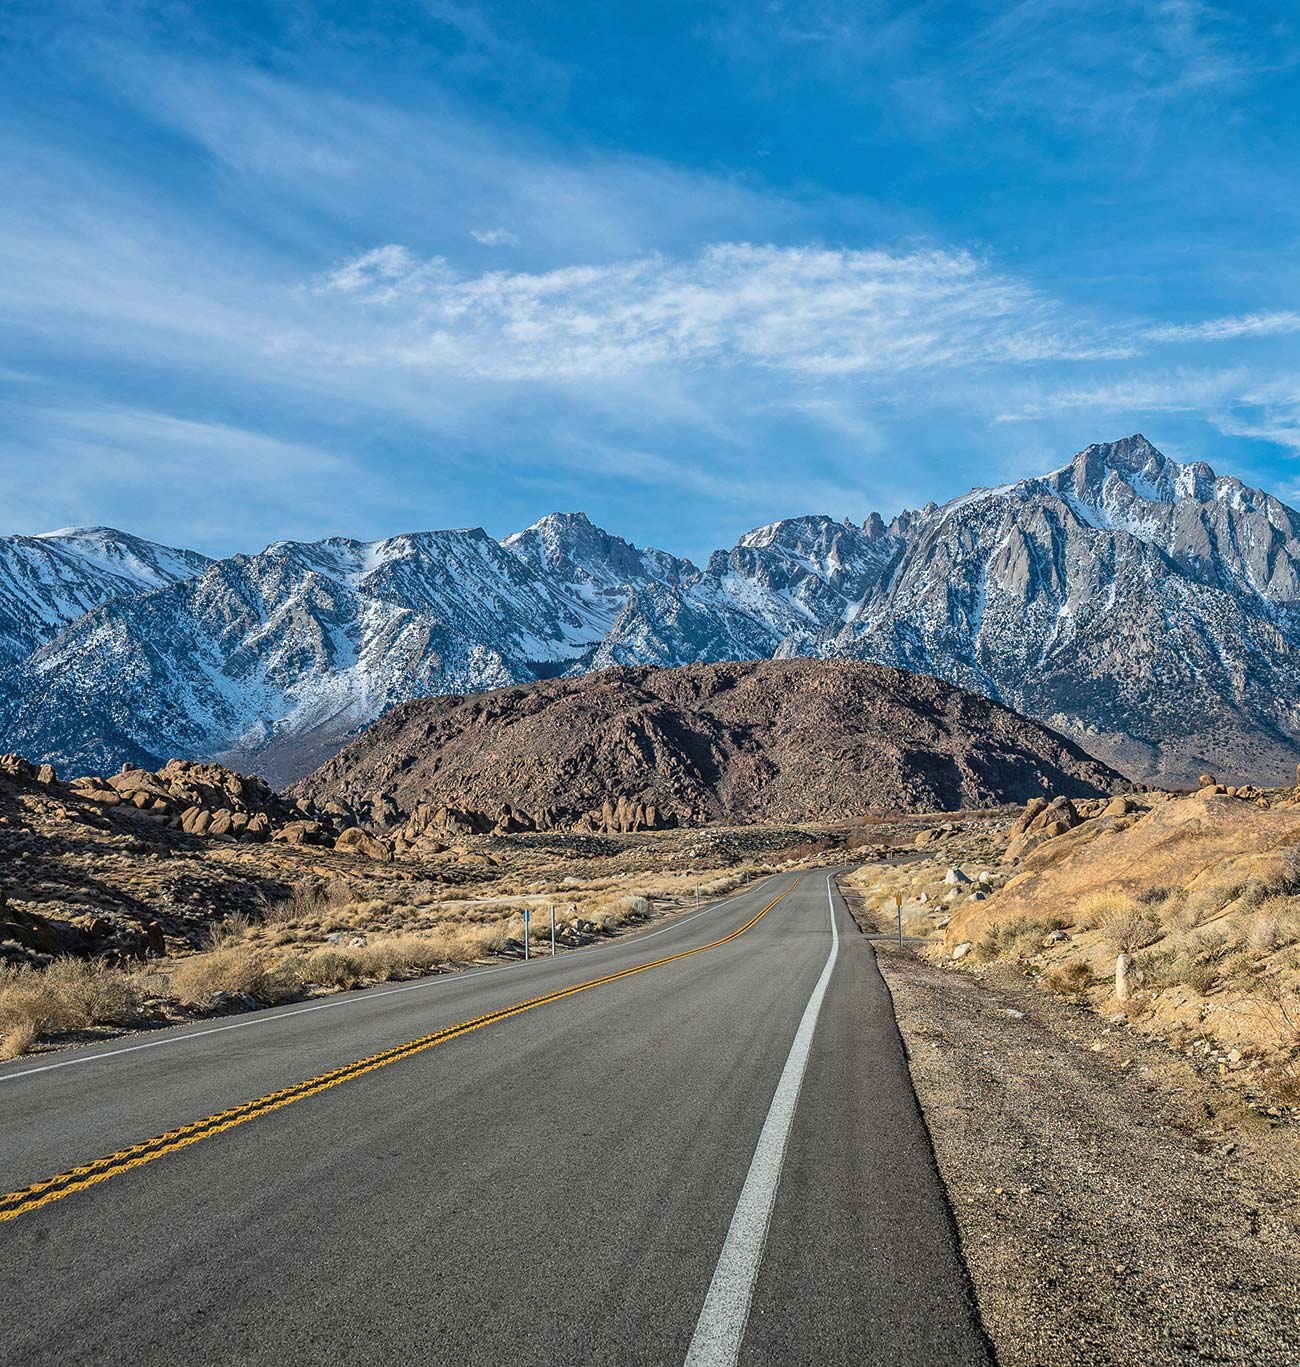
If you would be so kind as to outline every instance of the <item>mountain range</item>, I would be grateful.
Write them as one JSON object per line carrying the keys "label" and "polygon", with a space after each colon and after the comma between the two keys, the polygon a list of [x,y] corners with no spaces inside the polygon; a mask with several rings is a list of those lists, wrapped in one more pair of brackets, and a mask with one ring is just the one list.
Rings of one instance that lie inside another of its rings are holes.
{"label": "mountain range", "polygon": [[75,770],[108,769],[128,760],[151,768],[173,755],[215,758],[286,782],[308,773],[395,704],[424,695],[471,692],[615,665],[674,665],[778,657],[849,657],[932,675],[992,698],[1069,736],[1110,765],[1142,780],[1183,783],[1204,767],[1240,780],[1282,781],[1300,759],[1300,512],[1202,463],[1175,462],[1139,435],[1086,448],[1057,471],[859,525],[822,516],[792,517],[751,532],[703,566],[608,535],[579,513],[554,514],[499,542],[480,529],[413,533],[378,541],[277,542],[260,553],[213,560],[99,528],[0,541],[0,744]]}

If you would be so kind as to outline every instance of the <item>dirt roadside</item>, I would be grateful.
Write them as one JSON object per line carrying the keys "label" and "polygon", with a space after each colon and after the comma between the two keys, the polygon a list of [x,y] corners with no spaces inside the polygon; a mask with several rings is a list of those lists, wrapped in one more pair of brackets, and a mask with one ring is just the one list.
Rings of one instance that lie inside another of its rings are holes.
{"label": "dirt roadside", "polygon": [[924,962],[909,950],[877,940],[877,958],[894,1000],[896,1014],[986,1325],[1004,1367],[1142,1367],[1170,1363],[1297,1364],[1300,1353],[1300,1136],[1243,1107],[1239,1095],[1197,1074],[1187,1060],[1149,1039],[1008,975],[978,979]]}

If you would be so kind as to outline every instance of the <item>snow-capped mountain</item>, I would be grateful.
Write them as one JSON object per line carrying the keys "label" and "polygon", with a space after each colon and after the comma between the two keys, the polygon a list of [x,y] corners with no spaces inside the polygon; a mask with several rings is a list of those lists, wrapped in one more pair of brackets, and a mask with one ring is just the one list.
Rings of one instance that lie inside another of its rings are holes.
{"label": "snow-capped mountain", "polygon": [[0,537],[0,666],[19,661],[86,612],[111,598],[133,595],[193,576],[209,563],[208,558],[196,552],[159,545],[109,528],[65,529],[35,536]]}
{"label": "snow-capped mountain", "polygon": [[[67,593],[64,617],[28,615],[48,624],[34,651],[0,678],[0,744],[77,769],[159,761],[172,755],[219,756],[282,780],[303,774],[394,703],[423,694],[459,692],[618,664],[666,665],[775,656],[852,656],[929,673],[984,693],[1072,735],[1096,755],[1140,777],[1180,780],[1204,767],[1255,781],[1286,777],[1300,755],[1300,513],[1201,464],[1177,464],[1139,436],[1088,448],[1057,472],[860,525],[809,515],[754,530],[703,567],[608,535],[580,514],[555,514],[499,543],[479,529],[403,535],[379,542],[277,543],[258,555],[197,563],[183,579],[186,552],[155,552],[155,579],[102,600],[54,636],[79,603]],[[132,542],[116,533],[64,533],[12,543]]]}

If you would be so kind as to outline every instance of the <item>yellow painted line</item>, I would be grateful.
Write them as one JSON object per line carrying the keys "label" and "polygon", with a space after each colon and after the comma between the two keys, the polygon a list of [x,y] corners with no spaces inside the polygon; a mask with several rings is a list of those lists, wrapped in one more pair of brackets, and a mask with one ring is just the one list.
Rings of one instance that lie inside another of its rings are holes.
{"label": "yellow painted line", "polygon": [[797,886],[803,875],[737,930],[713,942],[536,997],[445,1028],[199,1120],[0,1197],[0,1222],[8,1221],[131,1170],[311,1096],[497,1022],[542,1006],[724,945],[748,931]]}

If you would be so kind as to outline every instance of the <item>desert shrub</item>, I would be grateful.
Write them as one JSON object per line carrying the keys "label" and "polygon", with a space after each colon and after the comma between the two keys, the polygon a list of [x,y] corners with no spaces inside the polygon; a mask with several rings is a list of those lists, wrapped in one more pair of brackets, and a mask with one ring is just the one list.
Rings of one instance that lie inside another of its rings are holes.
{"label": "desert shrub", "polygon": [[1104,921],[1111,917],[1117,905],[1122,905],[1126,908],[1131,905],[1133,899],[1109,890],[1104,890],[1088,894],[1078,900],[1073,909],[1073,922],[1080,929],[1095,929]]}
{"label": "desert shrub", "polygon": [[1059,995],[1075,995],[1085,990],[1092,980],[1092,972],[1086,963],[1081,960],[1075,959],[1054,966],[1041,976],[1040,981],[1044,989]]}
{"label": "desert shrub", "polygon": [[1178,950],[1172,947],[1161,947],[1148,950],[1135,956],[1135,964],[1144,982],[1156,987],[1166,987],[1182,981]]}
{"label": "desert shrub", "polygon": [[1136,964],[1148,984],[1155,987],[1187,986],[1202,996],[1207,995],[1228,975],[1254,977],[1249,960],[1240,953],[1234,941],[1222,931],[1212,930],[1193,938],[1179,936],[1172,942],[1136,956]]}
{"label": "desert shrub", "polygon": [[449,952],[448,937],[444,934],[429,935],[402,935],[375,941],[357,952],[365,976],[381,981],[427,973],[454,956]]}
{"label": "desert shrub", "polygon": [[1270,875],[1267,882],[1270,891],[1279,894],[1293,896],[1300,893],[1300,849],[1293,848],[1285,852],[1275,872]]}
{"label": "desert shrub", "polygon": [[355,986],[363,977],[362,964],[358,955],[333,948],[326,948],[315,951],[306,957],[299,966],[299,973],[304,980],[318,986],[346,989]]}
{"label": "desert shrub", "polygon": [[1240,912],[1254,912],[1274,894],[1268,885],[1262,881],[1250,881],[1236,899],[1236,910]]}
{"label": "desert shrub", "polygon": [[459,961],[470,961],[500,950],[508,936],[505,922],[484,925],[465,925],[449,928],[446,933],[447,959]]}
{"label": "desert shrub", "polygon": [[1225,958],[1234,947],[1233,942],[1226,931],[1219,929],[1204,931],[1195,941],[1194,950],[1197,958],[1203,962],[1218,962]]}
{"label": "desert shrub", "polygon": [[606,928],[646,917],[651,913],[651,905],[647,898],[638,894],[622,894],[605,900],[590,908],[587,913],[587,918]]}
{"label": "desert shrub", "polygon": [[243,913],[235,913],[210,926],[206,938],[208,947],[216,949],[246,941],[254,929],[252,921]]}
{"label": "desert shrub", "polygon": [[1164,932],[1157,909],[1151,905],[1141,906],[1133,897],[1111,896],[1106,903],[1097,903],[1093,909],[1094,923],[1104,942],[1117,953],[1122,952],[1132,953],[1153,944],[1163,936]]}
{"label": "desert shrub", "polygon": [[1208,996],[1220,980],[1220,968],[1216,963],[1206,962],[1187,961],[1181,972],[1181,980],[1188,986],[1202,996]]}
{"label": "desert shrub", "polygon": [[1060,917],[1040,917],[1018,916],[991,925],[975,947],[976,957],[986,962],[1001,956],[1021,958],[1034,955],[1041,950],[1043,938],[1053,930],[1062,928],[1066,922]]}
{"label": "desert shrub", "polygon": [[1256,955],[1266,955],[1300,941],[1300,903],[1290,895],[1273,893],[1260,903],[1243,929],[1245,945]]}
{"label": "desert shrub", "polygon": [[37,1031],[32,1021],[18,1021],[0,1034],[0,1061],[12,1060],[26,1054],[36,1042]]}
{"label": "desert shrub", "polygon": [[1157,906],[1163,904],[1172,896],[1180,892],[1181,890],[1166,886],[1153,886],[1141,890],[1135,896],[1134,900],[1141,906]]}
{"label": "desert shrub", "polygon": [[1264,1072],[1261,1078],[1261,1083],[1264,1090],[1282,1104],[1289,1106],[1300,1106],[1300,1075],[1294,1063],[1275,1065]]}
{"label": "desert shrub", "polygon": [[287,961],[274,961],[266,954],[250,947],[232,945],[181,960],[171,974],[171,991],[181,1003],[202,1004],[219,992],[253,996],[260,1003],[271,1004],[291,1000],[301,993],[301,981]]}
{"label": "desert shrub", "polygon": [[42,969],[24,967],[0,971],[0,1030],[7,1034],[25,1025],[39,1035],[79,1030],[98,1025],[128,1025],[138,1017],[141,998],[139,988],[127,973],[98,961],[63,958]]}

